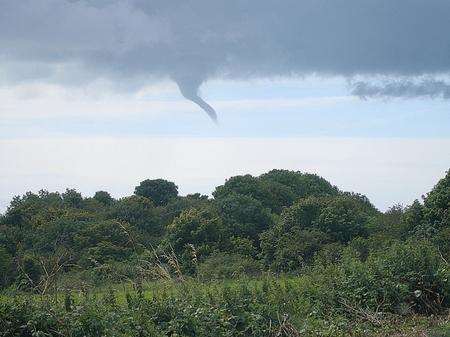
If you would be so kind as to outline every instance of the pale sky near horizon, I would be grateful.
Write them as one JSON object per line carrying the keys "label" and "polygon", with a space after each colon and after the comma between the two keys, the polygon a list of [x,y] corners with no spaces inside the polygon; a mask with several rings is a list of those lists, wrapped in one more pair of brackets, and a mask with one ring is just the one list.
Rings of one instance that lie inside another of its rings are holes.
{"label": "pale sky near horizon", "polygon": [[[0,171],[0,212],[4,212],[12,196],[42,189],[63,191],[66,187],[75,188],[88,196],[101,189],[111,191],[115,197],[129,195],[140,181],[147,178],[166,178],[176,182],[182,194],[198,192],[209,194],[229,176],[247,173],[257,175],[276,167],[319,174],[340,188],[365,194],[382,210],[396,203],[408,204],[430,190],[450,167],[450,2],[441,0],[283,0],[240,1],[235,0],[4,0],[0,2]],[[200,106],[214,119],[214,114],[208,104],[217,110],[219,125],[214,125]]]}
{"label": "pale sky near horizon", "polygon": [[42,189],[63,191],[73,187],[89,197],[97,190],[108,190],[116,197],[129,195],[141,179],[161,177],[175,181],[183,194],[198,192],[209,194],[229,176],[248,173],[258,175],[275,167],[317,173],[342,189],[362,193],[368,196],[376,206],[383,210],[396,203],[408,204],[431,189],[450,167],[450,116],[447,111],[450,103],[440,100],[362,100],[345,93],[345,81],[338,79],[313,78],[230,83],[217,81],[205,84],[202,91],[219,112],[221,123],[216,127],[199,108],[182,98],[170,82],[146,88],[135,94],[119,95],[93,85],[89,90],[69,90],[57,86],[31,85],[0,89],[0,97],[5,103],[0,111],[1,120],[0,129],[0,208],[3,213],[12,196]]}

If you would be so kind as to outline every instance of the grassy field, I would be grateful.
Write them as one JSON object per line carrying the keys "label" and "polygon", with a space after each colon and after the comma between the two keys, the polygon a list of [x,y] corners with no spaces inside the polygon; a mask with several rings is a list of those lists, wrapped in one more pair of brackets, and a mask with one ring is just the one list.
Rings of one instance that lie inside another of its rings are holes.
{"label": "grassy field", "polygon": [[146,283],[141,286],[124,284],[92,289],[87,292],[69,291],[46,296],[25,294],[7,295],[0,297],[0,326],[1,336],[190,336],[382,336],[424,336],[437,337],[450,336],[449,318],[447,314],[422,316],[406,312],[402,314],[364,308],[344,299],[332,298],[332,294],[306,276],[273,278],[269,277],[202,283],[195,280],[188,280],[183,282],[163,281]]}

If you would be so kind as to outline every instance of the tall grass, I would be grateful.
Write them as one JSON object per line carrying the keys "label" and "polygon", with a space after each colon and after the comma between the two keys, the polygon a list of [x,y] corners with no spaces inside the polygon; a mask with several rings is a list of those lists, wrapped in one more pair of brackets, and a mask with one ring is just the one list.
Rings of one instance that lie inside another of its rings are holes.
{"label": "tall grass", "polygon": [[[416,324],[425,324],[448,313],[450,292],[448,266],[433,247],[424,241],[394,245],[386,251],[370,255],[363,261],[349,251],[338,264],[317,264],[299,276],[284,276],[264,275],[257,278],[244,278],[207,282],[187,277],[150,282],[113,285],[89,291],[84,290],[33,296],[8,296],[0,298],[0,335],[5,337],[20,336],[150,336],[215,336],[295,337],[300,336],[366,336],[372,334],[386,334],[400,330],[412,320]],[[417,320],[418,315],[425,317],[424,321]]]}

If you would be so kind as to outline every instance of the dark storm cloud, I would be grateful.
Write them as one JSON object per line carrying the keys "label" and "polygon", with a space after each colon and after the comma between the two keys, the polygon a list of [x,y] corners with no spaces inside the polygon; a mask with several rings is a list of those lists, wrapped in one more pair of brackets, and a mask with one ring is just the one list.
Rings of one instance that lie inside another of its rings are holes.
{"label": "dark storm cloud", "polygon": [[360,81],[354,84],[352,92],[353,94],[362,98],[375,97],[386,98],[395,97],[410,98],[421,97],[450,99],[450,84],[440,80],[428,79],[430,80],[422,80],[417,82],[409,80],[396,80],[380,84],[376,84]]}
{"label": "dark storm cloud", "polygon": [[210,78],[226,78],[237,79],[300,76],[311,74],[352,77],[356,75],[372,76],[381,75],[410,77],[450,74],[450,1],[446,0],[160,0],[1,0],[0,5],[0,57],[3,82],[8,83],[35,79],[61,82],[65,84],[78,84],[98,78],[106,78],[118,82],[124,87],[135,87],[150,81],[166,78],[175,80],[186,97],[202,105],[202,101],[197,95],[198,85]]}

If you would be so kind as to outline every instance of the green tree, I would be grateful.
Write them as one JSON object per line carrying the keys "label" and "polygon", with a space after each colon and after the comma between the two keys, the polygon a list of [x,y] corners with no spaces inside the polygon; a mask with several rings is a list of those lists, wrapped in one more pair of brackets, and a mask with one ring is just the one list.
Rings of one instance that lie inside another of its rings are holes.
{"label": "green tree", "polygon": [[[278,214],[282,211],[283,207],[289,207],[297,198],[309,195],[324,195],[328,193],[318,192],[323,189],[315,184],[322,184],[320,180],[315,181],[312,177],[295,172],[284,170],[274,170],[259,177],[254,177],[250,175],[236,176],[227,180],[224,185],[217,187],[213,194],[216,199],[220,199],[232,194],[239,194],[249,196],[261,202],[263,206]],[[316,189],[317,193],[312,192]]]}
{"label": "green tree", "polygon": [[424,199],[424,216],[427,223],[436,228],[440,228],[449,227],[450,225],[450,169],[446,174],[434,187],[432,191],[428,193]]}
{"label": "green tree", "polygon": [[427,225],[424,226],[424,208],[422,204],[416,199],[410,206],[406,207],[402,219],[402,238],[405,238],[414,234],[414,232],[420,232],[424,233],[425,227],[430,227]]}
{"label": "green tree", "polygon": [[279,272],[283,272],[301,269],[311,262],[316,253],[326,244],[331,241],[329,236],[317,229],[310,229],[302,230],[296,226],[287,232],[280,231],[278,227],[261,234],[261,242],[262,256],[265,264],[275,271]]}
{"label": "green tree", "polygon": [[135,188],[135,193],[136,195],[148,198],[152,200],[156,206],[163,206],[167,204],[171,199],[175,198],[178,194],[178,187],[172,182],[165,180],[161,179],[157,179],[153,180],[148,179],[141,182],[140,185]]}
{"label": "green tree", "polygon": [[20,266],[19,271],[19,277],[21,280],[21,284],[25,285],[27,288],[31,287],[35,287],[38,283],[40,279],[42,272],[41,268],[38,261],[39,256],[32,253],[27,253],[21,257],[19,262],[18,262]]}
{"label": "green tree", "polygon": [[320,230],[329,235],[336,241],[345,243],[356,237],[365,235],[365,229],[369,218],[367,213],[362,210],[354,199],[346,197],[338,197],[330,200],[324,209],[322,209],[317,220],[317,225]]}
{"label": "green tree", "polygon": [[101,264],[111,260],[120,261],[125,259],[131,255],[137,248],[137,242],[138,236],[127,223],[114,220],[106,220],[92,223],[81,230],[74,237],[74,245],[81,254],[81,263],[85,266]]}
{"label": "green tree", "polygon": [[366,227],[368,235],[376,237],[380,240],[398,239],[401,238],[405,231],[404,220],[403,222],[405,209],[401,204],[397,204],[392,206],[387,210],[383,213],[379,213],[378,215],[371,217]]}
{"label": "green tree", "polygon": [[270,181],[279,183],[290,188],[293,192],[295,196],[295,199],[311,196],[315,196],[338,195],[338,189],[323,178],[318,175],[286,170],[271,170],[271,171],[260,176],[261,181]]}
{"label": "green tree", "polygon": [[270,193],[260,181],[256,178],[251,175],[247,174],[242,176],[235,176],[230,178],[226,181],[224,185],[218,186],[213,193],[214,199],[220,199],[232,194],[236,194],[249,196],[261,202],[264,206],[270,207],[270,202],[271,200]]}
{"label": "green tree", "polygon": [[245,237],[257,242],[260,233],[272,226],[273,222],[269,209],[264,208],[261,202],[247,195],[234,194],[230,194],[220,199],[216,200],[215,204],[219,212],[227,231],[230,236]]}
{"label": "green tree", "polygon": [[197,193],[195,194],[191,194],[184,196],[179,196],[170,200],[167,205],[160,209],[160,214],[162,222],[165,226],[169,224],[185,210],[192,208],[199,208],[208,207],[211,201],[208,196]]}
{"label": "green tree", "polygon": [[111,205],[114,201],[114,200],[108,192],[104,191],[97,191],[94,196],[93,199],[94,199],[104,205],[108,205],[107,206]]}
{"label": "green tree", "polygon": [[181,253],[185,251],[188,245],[193,245],[200,254],[207,255],[216,249],[224,246],[223,242],[229,239],[225,235],[225,230],[221,219],[214,209],[190,209],[182,212],[168,227],[168,239],[176,253]]}
{"label": "green tree", "polygon": [[278,271],[283,271],[301,268],[311,261],[315,253],[319,251],[323,245],[334,242],[345,243],[356,237],[364,235],[369,216],[361,205],[359,200],[347,195],[339,195],[332,197],[311,197],[300,199],[290,207],[284,209],[276,225],[261,235],[261,243],[262,255],[267,265]]}
{"label": "green tree", "polygon": [[311,196],[330,196],[339,194],[339,190],[324,179],[314,174],[302,174],[304,173],[285,170],[273,170],[258,177],[254,177],[250,175],[236,176],[227,180],[224,185],[217,187],[213,194],[217,200],[231,194],[240,194],[249,196],[261,202],[263,206],[278,214],[282,211],[283,207],[289,207],[296,199]]}
{"label": "green tree", "polygon": [[287,232],[292,228],[297,227],[301,229],[305,229],[317,227],[317,220],[320,214],[321,210],[325,207],[328,201],[326,198],[311,197],[303,199],[300,199],[289,208],[285,208],[280,217],[277,227],[279,227],[282,232]]}
{"label": "green tree", "polygon": [[81,208],[83,204],[83,198],[81,194],[74,189],[66,189],[66,191],[61,195],[62,197],[63,202],[66,207],[77,208]]}
{"label": "green tree", "polygon": [[7,224],[24,228],[34,227],[38,227],[45,224],[47,222],[63,213],[63,201],[61,195],[58,193],[50,193],[44,190],[40,190],[37,194],[28,191],[23,197],[18,196],[14,197],[2,221]]}
{"label": "green tree", "polygon": [[268,180],[263,180],[259,179],[263,190],[266,191],[267,195],[266,207],[276,214],[280,214],[284,207],[289,207],[297,198],[294,192],[291,187],[282,184],[276,181]]}
{"label": "green tree", "polygon": [[6,286],[9,282],[9,276],[11,275],[13,266],[13,257],[5,248],[0,246],[0,286]]}
{"label": "green tree", "polygon": [[442,229],[433,236],[432,240],[433,244],[437,247],[438,251],[442,254],[443,259],[447,261],[448,263],[450,260],[450,227],[447,227]]}
{"label": "green tree", "polygon": [[145,197],[134,195],[135,196],[126,197],[121,199],[113,205],[111,217],[126,222],[147,233],[158,236],[162,234],[163,230],[158,213],[152,201]]}

